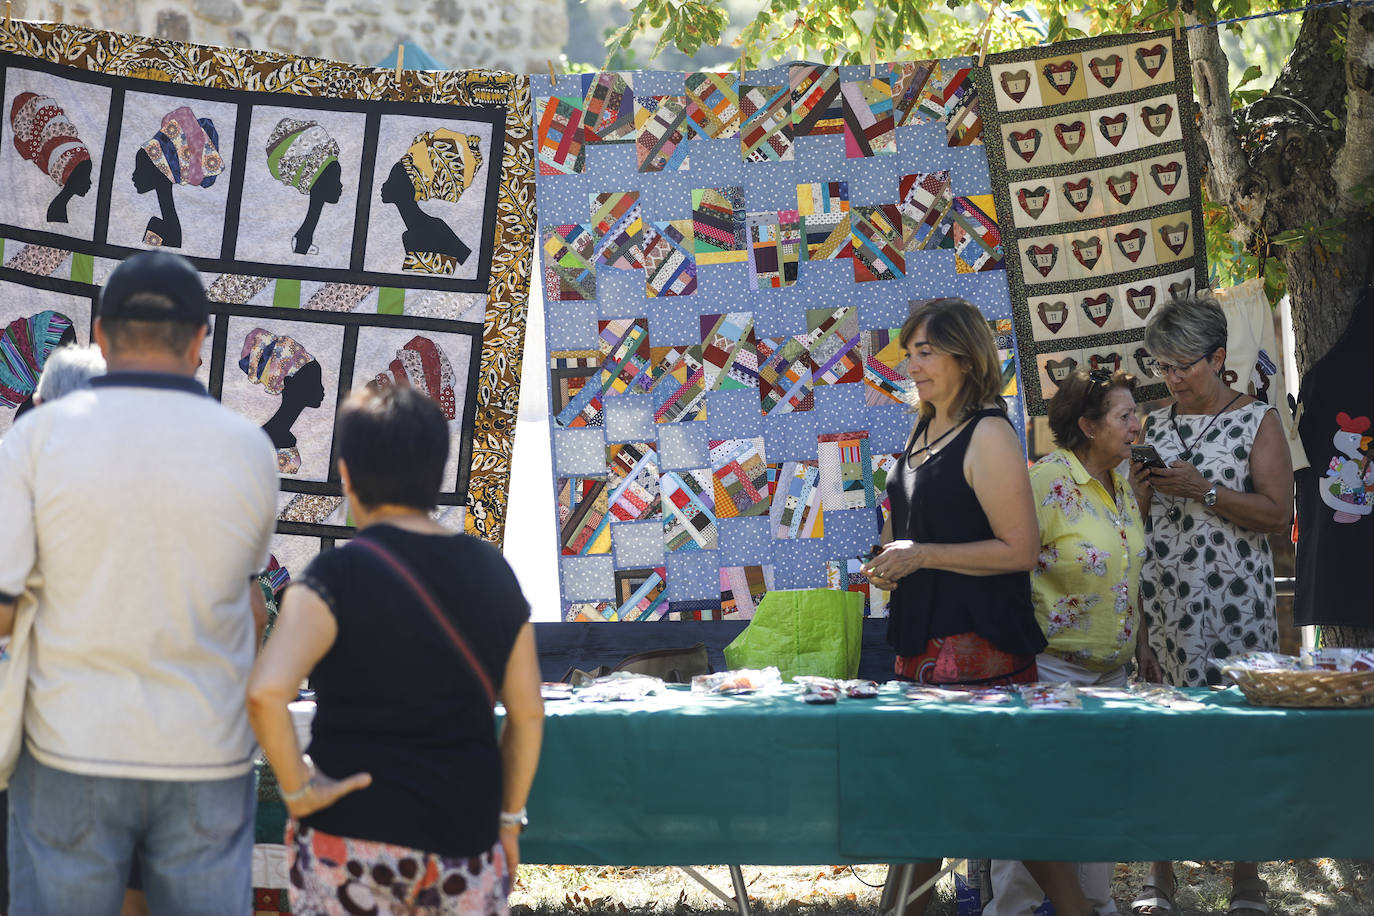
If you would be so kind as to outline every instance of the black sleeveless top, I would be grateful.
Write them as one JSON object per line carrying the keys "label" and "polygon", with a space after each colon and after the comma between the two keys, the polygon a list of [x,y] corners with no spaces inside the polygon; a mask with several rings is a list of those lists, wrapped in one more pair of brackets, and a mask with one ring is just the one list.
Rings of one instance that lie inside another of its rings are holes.
{"label": "black sleeveless top", "polygon": [[[901,579],[890,597],[888,641],[900,657],[922,654],[930,640],[972,631],[1005,652],[1023,655],[1037,654],[1048,644],[1034,617],[1029,572],[976,576],[943,570],[921,569]],[[917,469],[910,466],[910,445],[886,484],[891,503],[893,537],[923,543],[965,543],[993,539],[993,529],[963,471],[964,460],[975,426],[988,416],[1009,423],[1001,409],[986,408],[978,412],[952,440]],[[922,420],[911,440],[913,445],[927,422]]]}
{"label": "black sleeveless top", "polygon": [[[318,699],[309,751],[318,768],[336,779],[364,770],[372,774],[372,784],[303,819],[303,823],[326,833],[405,846],[448,856],[477,856],[496,843],[502,790],[502,767],[492,706],[476,677],[458,657],[458,650],[390,568],[359,546],[349,544],[316,556],[299,580],[325,600],[337,622],[337,639],[309,676]],[[400,557],[429,589],[498,689],[503,680],[508,655],[530,611],[512,571],[496,547],[470,536],[417,533],[378,523],[361,535],[381,544]]]}

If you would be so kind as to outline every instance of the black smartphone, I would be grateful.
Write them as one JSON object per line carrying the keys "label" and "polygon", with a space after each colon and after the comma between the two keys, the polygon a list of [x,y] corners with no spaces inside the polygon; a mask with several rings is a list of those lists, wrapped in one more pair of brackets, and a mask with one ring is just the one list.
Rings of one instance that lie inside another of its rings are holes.
{"label": "black smartphone", "polygon": [[1132,445],[1131,450],[1131,458],[1132,462],[1140,463],[1149,468],[1167,469],[1167,465],[1163,461],[1153,445]]}

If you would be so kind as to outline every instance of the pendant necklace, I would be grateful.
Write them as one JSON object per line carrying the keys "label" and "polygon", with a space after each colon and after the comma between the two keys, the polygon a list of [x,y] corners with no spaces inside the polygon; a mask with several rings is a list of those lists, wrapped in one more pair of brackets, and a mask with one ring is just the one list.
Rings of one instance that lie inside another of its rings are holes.
{"label": "pendant necklace", "polygon": [[[1207,432],[1220,416],[1228,410],[1243,394],[1237,392],[1221,409],[1214,413],[1190,446],[1182,434],[1176,421],[1177,403],[1171,405],[1169,419],[1176,436],[1184,450],[1181,456],[1183,460],[1191,462],[1195,448],[1200,445]],[[1166,518],[1170,521],[1175,523],[1181,518],[1182,512],[1179,504],[1176,500],[1166,513]]]}
{"label": "pendant necklace", "polygon": [[[914,470],[915,465],[911,465],[911,461],[924,452],[928,451],[945,439],[958,429],[960,424],[956,424],[933,441],[929,441],[928,430],[928,425],[922,429],[922,434],[928,439],[927,444],[917,449],[909,450],[907,457],[908,463]],[[913,438],[912,444],[915,445],[915,439]]]}

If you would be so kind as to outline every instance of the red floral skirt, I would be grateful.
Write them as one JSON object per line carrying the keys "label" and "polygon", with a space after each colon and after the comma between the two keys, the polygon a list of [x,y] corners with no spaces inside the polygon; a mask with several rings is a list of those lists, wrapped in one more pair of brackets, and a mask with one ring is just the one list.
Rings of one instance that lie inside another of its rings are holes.
{"label": "red floral skirt", "polygon": [[938,685],[999,686],[1033,683],[1038,679],[1034,655],[1016,655],[1002,651],[983,638],[970,632],[930,640],[922,654],[911,656],[897,656],[894,673],[899,677],[925,684]]}

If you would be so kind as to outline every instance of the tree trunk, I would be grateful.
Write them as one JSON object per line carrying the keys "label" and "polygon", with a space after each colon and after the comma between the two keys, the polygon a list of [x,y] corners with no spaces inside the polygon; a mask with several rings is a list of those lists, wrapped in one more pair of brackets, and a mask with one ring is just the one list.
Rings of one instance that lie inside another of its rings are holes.
{"label": "tree trunk", "polygon": [[[1370,211],[1374,158],[1374,9],[1352,9],[1348,31],[1343,24],[1344,9],[1330,8],[1306,12],[1292,55],[1268,95],[1234,116],[1226,78],[1228,62],[1215,29],[1191,29],[1189,38],[1200,110],[1209,197],[1228,206],[1240,243],[1281,260],[1287,271],[1294,318],[1298,371],[1304,372],[1332,347],[1345,327],[1374,249]],[[1291,229],[1304,232],[1304,238],[1292,244],[1272,245],[1270,239]],[[1343,48],[1344,65],[1332,59]]]}
{"label": "tree trunk", "polygon": [[[1213,201],[1224,202],[1233,218],[1237,241],[1267,257],[1278,257],[1286,269],[1294,323],[1297,367],[1302,374],[1331,349],[1346,328],[1361,286],[1368,282],[1374,239],[1371,211],[1374,195],[1374,9],[1350,8],[1348,30],[1341,7],[1307,11],[1292,54],[1268,95],[1234,116],[1227,83],[1227,60],[1214,29],[1191,29],[1189,39],[1199,106],[1207,191]],[[1324,645],[1369,645],[1370,629],[1322,627]],[[1270,243],[1280,233],[1302,233],[1281,246]]]}

